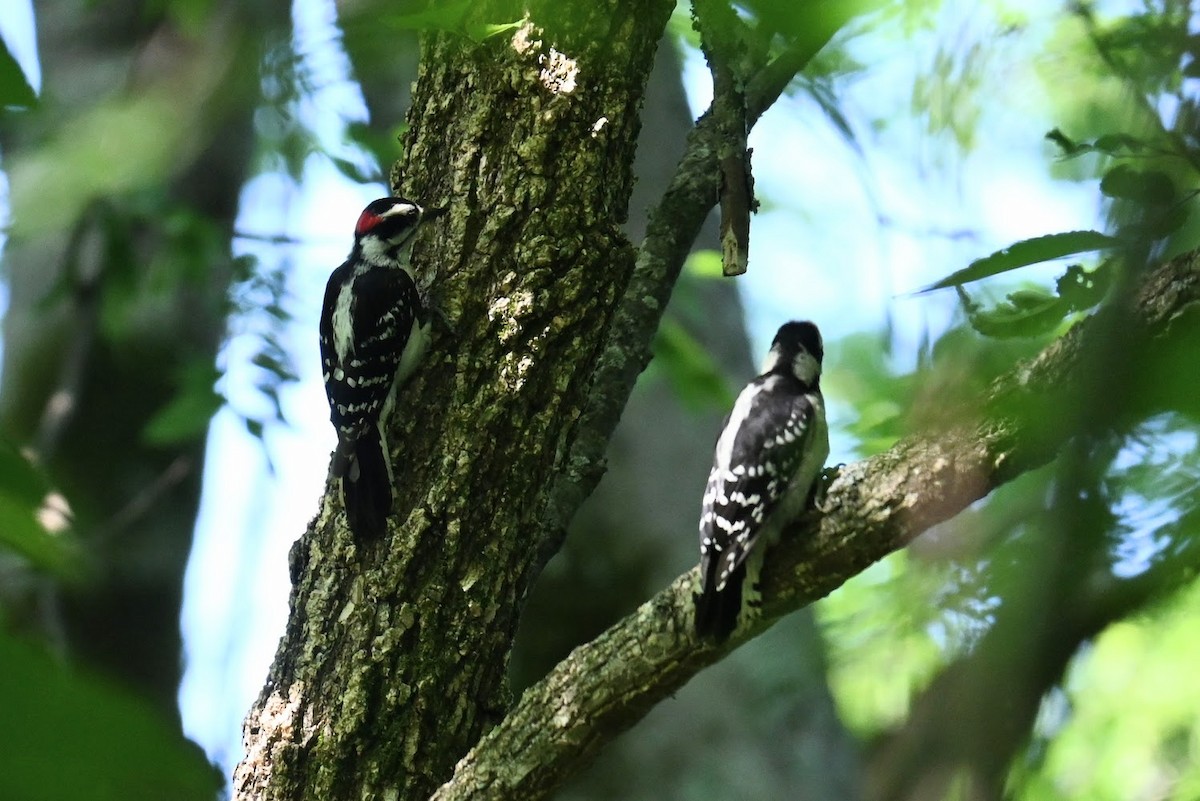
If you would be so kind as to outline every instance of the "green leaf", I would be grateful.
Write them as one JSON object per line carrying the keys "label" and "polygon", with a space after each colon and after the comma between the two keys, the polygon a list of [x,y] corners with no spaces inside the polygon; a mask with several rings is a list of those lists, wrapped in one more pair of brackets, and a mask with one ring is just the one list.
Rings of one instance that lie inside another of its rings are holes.
{"label": "green leaf", "polygon": [[0,774],[0,797],[25,801],[58,801],[65,798],[86,801],[213,801],[221,786],[221,778],[196,746],[183,738],[176,726],[157,716],[144,701],[94,678],[69,669],[39,649],[0,633],[0,658],[4,679],[0,684],[0,702],[4,723],[0,728],[0,750],[5,768]]}
{"label": "green leaf", "polygon": [[183,393],[177,396],[149,420],[143,432],[147,442],[157,445],[170,445],[194,440],[204,433],[213,415],[223,406],[225,399],[216,391]]}
{"label": "green leaf", "polygon": [[465,26],[465,33],[469,38],[477,43],[481,43],[487,39],[521,27],[523,20],[518,20],[506,23],[484,24],[473,24]]}
{"label": "green leaf", "polygon": [[4,439],[0,439],[0,491],[31,507],[36,507],[50,489],[50,483],[19,451],[13,444]]}
{"label": "green leaf", "polygon": [[1143,152],[1149,148],[1148,144],[1139,138],[1126,134],[1116,133],[1103,135],[1096,139],[1094,145],[1095,149],[1109,155],[1119,155],[1123,150],[1134,154]]}
{"label": "green leaf", "polygon": [[38,521],[37,514],[52,489],[49,481],[10,443],[0,440],[0,547],[10,549],[27,559],[35,567],[68,579],[77,574],[79,567],[78,554],[71,539],[63,532],[51,533]]}
{"label": "green leaf", "polygon": [[4,41],[0,38],[0,107],[14,107],[29,108],[36,105],[37,100],[36,95],[19,64],[12,55]]}
{"label": "green leaf", "polygon": [[709,249],[695,251],[688,256],[683,267],[684,274],[702,279],[725,278],[720,251]]}
{"label": "green leaf", "polygon": [[998,304],[991,309],[984,309],[978,304],[973,302],[961,287],[956,287],[972,328],[984,336],[1000,339],[1015,337],[1030,337],[1045,334],[1062,322],[1067,312],[1066,304],[1057,295],[1041,290],[1027,289],[1014,292],[1008,295],[1007,302]]}
{"label": "green leaf", "polygon": [[386,24],[401,30],[440,31],[461,34],[478,43],[492,37],[520,27],[524,20],[499,23],[466,23],[466,17],[474,4],[472,0],[455,0],[451,2],[435,3],[425,10],[409,14],[392,14],[381,17]]}
{"label": "green leaf", "polygon": [[1069,266],[1065,273],[1056,281],[1056,292],[1073,310],[1078,311],[1089,308],[1097,304],[1103,299],[1111,284],[1112,270],[1110,262],[1106,261],[1090,271],[1085,270],[1082,266],[1077,264]]}
{"label": "green leaf", "polygon": [[1190,216],[1190,212],[1186,205],[1174,205],[1160,213],[1148,215],[1137,227],[1141,234],[1150,239],[1161,239],[1168,236],[1183,226]]}
{"label": "green leaf", "polygon": [[1045,138],[1050,141],[1062,151],[1065,158],[1073,157],[1088,150],[1088,146],[1085,144],[1076,143],[1068,137],[1057,127],[1045,134]]}
{"label": "green leaf", "polygon": [[225,404],[225,398],[212,387],[220,375],[213,364],[206,362],[195,362],[186,367],[182,373],[179,393],[150,419],[143,430],[143,435],[147,442],[156,445],[168,445],[195,440],[204,434],[212,417]]}
{"label": "green leaf", "polygon": [[1005,301],[988,308],[972,300],[961,286],[955,288],[966,312],[969,324],[976,332],[994,339],[1003,339],[1040,336],[1050,332],[1067,319],[1068,315],[1094,307],[1103,300],[1111,284],[1111,263],[1106,261],[1090,272],[1078,264],[1070,265],[1058,279],[1053,293],[1040,288],[1019,289],[1009,294]]}
{"label": "green leaf", "polygon": [[1101,135],[1093,142],[1074,142],[1060,130],[1056,128],[1046,134],[1045,138],[1055,144],[1062,152],[1061,158],[1066,161],[1088,153],[1098,152],[1110,156],[1124,156],[1132,154],[1140,154],[1154,149],[1152,144],[1140,138],[1124,133],[1116,133]]}
{"label": "green leaf", "polygon": [[1121,244],[1120,240],[1095,231],[1088,230],[1054,234],[1022,241],[973,262],[967,267],[915,293],[919,294],[975,281],[1026,266],[1080,253],[1117,247]]}
{"label": "green leaf", "polygon": [[654,342],[654,363],[661,368],[685,405],[691,409],[698,410],[708,407],[728,408],[732,405],[736,395],[728,380],[714,361],[709,351],[700,345],[680,324],[664,318]]}
{"label": "green leaf", "polygon": [[262,441],[264,436],[265,426],[264,422],[258,419],[244,418],[243,421],[248,433],[256,439]]}
{"label": "green leaf", "polygon": [[26,559],[36,568],[66,579],[73,579],[79,575],[81,568],[78,552],[73,541],[65,533],[51,534],[38,521],[36,515],[38,507],[30,507],[16,500],[10,495],[0,492],[0,548],[8,548]]}
{"label": "green leaf", "polygon": [[458,0],[454,2],[435,3],[425,10],[409,14],[383,14],[380,18],[386,25],[403,30],[436,30],[456,32],[462,29],[465,16],[473,4],[473,0]]}
{"label": "green leaf", "polygon": [[1140,204],[1165,206],[1175,201],[1177,193],[1173,182],[1165,173],[1157,170],[1140,171],[1126,165],[1118,165],[1107,172],[1101,181],[1100,188],[1103,193],[1111,197],[1131,200]]}
{"label": "green leaf", "polygon": [[380,171],[377,165],[361,167],[353,161],[335,156],[330,154],[326,154],[333,165],[340,173],[355,183],[365,184],[380,181],[381,177]]}
{"label": "green leaf", "polygon": [[893,445],[905,431],[904,410],[910,407],[914,394],[912,376],[898,374],[889,353],[888,334],[860,332],[826,344],[822,384],[827,397],[836,396],[848,411],[845,429],[856,442],[855,453],[864,456],[882,452]]}

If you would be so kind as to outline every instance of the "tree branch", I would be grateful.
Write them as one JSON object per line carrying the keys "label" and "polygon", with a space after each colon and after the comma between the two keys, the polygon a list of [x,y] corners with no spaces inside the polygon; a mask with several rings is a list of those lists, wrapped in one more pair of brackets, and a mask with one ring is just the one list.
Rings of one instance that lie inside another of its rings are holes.
{"label": "tree branch", "polygon": [[[544,516],[543,535],[534,569],[538,571],[561,546],[571,517],[596,486],[605,470],[604,451],[639,376],[650,361],[653,338],[685,261],[706,217],[718,198],[721,174],[719,166],[721,133],[725,128],[711,107],[699,120],[687,138],[686,148],[669,186],[659,204],[649,213],[645,236],[639,248],[633,275],[614,313],[603,354],[592,381],[591,393],[564,470],[556,481]],[[822,23],[802,41],[797,41],[745,82],[745,126],[748,131],[839,28],[856,15],[872,8],[878,0],[856,3],[835,3],[821,18]]]}
{"label": "tree branch", "polygon": [[746,27],[726,0],[695,0],[692,4],[694,26],[701,36],[701,48],[708,63],[713,80],[712,117],[719,121],[719,162],[720,238],[724,276],[744,275],[748,268],[750,216],[756,207],[747,137],[748,132],[746,98],[741,72],[746,62]]}
{"label": "tree branch", "polygon": [[[907,437],[883,454],[846,466],[830,487],[820,519],[802,518],[785,533],[763,573],[763,612],[720,647],[693,640],[691,622],[696,570],[691,570],[591,643],[578,648],[543,680],[527,690],[509,714],[458,763],[454,776],[434,795],[434,799],[542,799],[566,777],[578,771],[608,742],[701,669],[765,630],[784,615],[821,598],[870,565],[1013,478],[1048,462],[1069,437],[1071,427],[1045,425],[1046,409],[1070,394],[1080,377],[1080,354],[1102,331],[1103,320],[1086,319],[1028,363],[1019,365],[992,384],[981,418],[944,431]],[[1148,275],[1140,289],[1134,308],[1138,330],[1125,332],[1158,346],[1171,343],[1173,322],[1188,310],[1193,318],[1200,302],[1200,257],[1193,253],[1164,265]]]}

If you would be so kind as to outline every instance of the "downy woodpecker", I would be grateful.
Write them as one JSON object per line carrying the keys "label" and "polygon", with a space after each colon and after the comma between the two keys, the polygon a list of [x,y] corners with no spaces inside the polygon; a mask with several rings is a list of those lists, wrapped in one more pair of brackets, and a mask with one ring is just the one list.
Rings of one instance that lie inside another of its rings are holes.
{"label": "downy woodpecker", "polygon": [[398,389],[411,374],[426,351],[430,337],[431,319],[409,262],[411,246],[419,226],[434,215],[413,202],[394,196],[372,201],[358,217],[353,247],[346,261],[331,274],[327,284],[320,320],[320,345],[324,382],[338,441],[331,465],[331,477],[340,483],[341,497],[351,531],[362,537],[379,537],[386,531],[386,520],[392,508],[392,468],[384,429]]}
{"label": "downy woodpecker", "polygon": [[741,391],[716,443],[714,459],[702,501],[702,512],[699,524],[701,592],[695,596],[696,634],[724,641],[736,627],[744,599],[749,606],[758,603],[758,578],[764,551],[776,541],[782,528],[802,512],[829,452],[828,431],[819,383],[824,347],[817,326],[807,321],[786,323],[778,331],[759,375]]}

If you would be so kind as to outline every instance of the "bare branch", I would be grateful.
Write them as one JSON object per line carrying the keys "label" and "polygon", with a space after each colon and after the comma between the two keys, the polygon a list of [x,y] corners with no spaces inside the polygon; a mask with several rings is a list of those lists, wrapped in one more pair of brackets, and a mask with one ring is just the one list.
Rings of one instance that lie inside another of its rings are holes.
{"label": "bare branch", "polygon": [[[1045,426],[1045,407],[1069,392],[1080,378],[1080,354],[1102,331],[1094,318],[1080,324],[1030,362],[1017,366],[994,384],[985,405],[990,411],[976,422],[945,431],[906,438],[885,453],[845,467],[829,489],[823,517],[803,519],[788,530],[764,571],[762,614],[719,647],[693,640],[691,620],[696,573],[693,569],[592,642],[577,649],[540,682],[529,689],[509,713],[458,765],[454,777],[433,796],[437,799],[540,799],[591,760],[598,750],[701,669],[771,626],[782,616],[819,599],[870,565],[1006,482],[1049,461],[1072,433],[1068,426]],[[1200,255],[1190,254],[1151,272],[1141,288],[1134,311],[1139,329],[1126,334],[1169,343],[1173,320],[1200,301]]]}
{"label": "bare branch", "polygon": [[745,26],[726,0],[695,0],[692,5],[695,26],[701,37],[701,46],[713,78],[712,116],[720,128],[717,138],[719,170],[720,228],[723,274],[729,277],[744,274],[748,268],[750,215],[756,208],[747,142],[748,126],[743,76],[739,74],[746,64]]}

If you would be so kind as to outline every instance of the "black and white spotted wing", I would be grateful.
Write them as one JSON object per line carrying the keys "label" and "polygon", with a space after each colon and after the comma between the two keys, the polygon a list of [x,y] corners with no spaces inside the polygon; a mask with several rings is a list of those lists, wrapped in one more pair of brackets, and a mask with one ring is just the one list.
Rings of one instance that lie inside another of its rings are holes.
{"label": "black and white spotted wing", "polygon": [[742,566],[763,531],[800,513],[825,455],[811,440],[820,435],[820,398],[806,393],[806,387],[789,374],[767,374],[750,383],[740,394],[718,440],[714,461],[703,499],[700,526],[702,593],[719,593]]}
{"label": "black and white spotted wing", "polygon": [[[351,286],[347,282],[354,265],[349,260],[333,272],[327,284],[325,307],[339,310],[322,318],[320,329],[320,347],[326,389],[331,411],[330,418],[339,435],[339,451],[343,451],[368,429],[375,426],[396,378],[402,355],[397,343],[405,340],[397,332],[408,333],[413,327],[417,310],[423,309],[416,285],[405,271],[398,269],[364,271],[354,278]],[[343,380],[346,374],[358,376],[354,381]]]}

